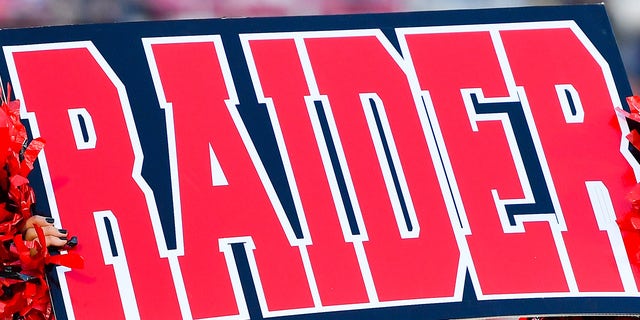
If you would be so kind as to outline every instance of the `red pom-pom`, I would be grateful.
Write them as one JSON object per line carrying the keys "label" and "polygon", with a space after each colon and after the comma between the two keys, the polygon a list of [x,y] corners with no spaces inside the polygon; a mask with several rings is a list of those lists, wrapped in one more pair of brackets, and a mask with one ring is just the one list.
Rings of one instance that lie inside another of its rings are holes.
{"label": "red pom-pom", "polygon": [[44,146],[44,139],[38,137],[26,145],[27,137],[26,129],[20,121],[20,102],[1,100],[0,110],[0,200],[0,219],[0,286],[0,319],[13,319],[17,317],[27,320],[48,320],[54,317],[49,296],[49,290],[45,277],[45,264],[62,265],[73,268],[82,268],[84,264],[82,257],[73,253],[51,256],[46,246],[46,239],[43,229],[37,224],[33,225],[37,235],[36,239],[29,241],[24,240],[21,231],[32,214],[32,206],[35,202],[35,194],[30,186],[27,176],[32,170],[38,155]]}

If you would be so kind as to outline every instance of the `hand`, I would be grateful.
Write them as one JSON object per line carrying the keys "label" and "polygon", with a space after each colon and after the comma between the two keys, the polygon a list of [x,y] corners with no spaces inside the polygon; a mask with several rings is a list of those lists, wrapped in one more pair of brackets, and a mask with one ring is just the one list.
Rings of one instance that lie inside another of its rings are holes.
{"label": "hand", "polygon": [[43,230],[46,241],[46,246],[62,247],[68,243],[69,241],[67,237],[68,232],[64,229],[58,229],[53,225],[54,219],[52,218],[34,215],[27,220],[21,231],[24,239],[28,241],[35,240],[37,241],[37,233],[34,225],[40,226]]}

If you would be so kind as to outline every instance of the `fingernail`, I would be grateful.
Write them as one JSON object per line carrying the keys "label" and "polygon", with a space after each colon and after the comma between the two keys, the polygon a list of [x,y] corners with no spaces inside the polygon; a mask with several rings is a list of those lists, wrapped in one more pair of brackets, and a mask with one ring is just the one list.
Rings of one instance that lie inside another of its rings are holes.
{"label": "fingernail", "polygon": [[69,239],[65,236],[66,237],[60,237],[61,240],[65,240],[65,241]]}
{"label": "fingernail", "polygon": [[63,234],[67,234],[69,232],[65,229],[58,229],[59,232]]}
{"label": "fingernail", "polygon": [[67,243],[66,245],[70,247],[75,247],[78,243],[78,241],[77,236],[73,236]]}
{"label": "fingernail", "polygon": [[44,219],[46,220],[45,221],[49,223],[54,223],[55,219],[53,218],[48,217]]}

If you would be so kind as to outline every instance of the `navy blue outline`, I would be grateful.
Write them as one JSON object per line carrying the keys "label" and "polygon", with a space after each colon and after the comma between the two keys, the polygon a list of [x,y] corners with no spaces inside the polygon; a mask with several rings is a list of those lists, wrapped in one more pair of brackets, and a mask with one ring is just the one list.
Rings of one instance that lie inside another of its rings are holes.
{"label": "navy blue outline", "polygon": [[513,130],[517,145],[529,182],[534,200],[534,203],[510,204],[504,205],[511,227],[516,225],[515,217],[519,215],[525,215],[546,214],[555,213],[551,197],[543,171],[542,167],[522,105],[520,101],[479,103],[478,98],[476,94],[471,94],[471,100],[477,114],[496,114],[500,113],[507,114]]}
{"label": "navy blue outline", "polygon": [[335,145],[335,143],[331,134],[325,110],[321,101],[314,101],[314,103],[320,125],[334,173],[338,187],[349,226],[352,235],[360,235],[360,231],[354,211],[353,204],[349,196],[345,179],[338,157]]}

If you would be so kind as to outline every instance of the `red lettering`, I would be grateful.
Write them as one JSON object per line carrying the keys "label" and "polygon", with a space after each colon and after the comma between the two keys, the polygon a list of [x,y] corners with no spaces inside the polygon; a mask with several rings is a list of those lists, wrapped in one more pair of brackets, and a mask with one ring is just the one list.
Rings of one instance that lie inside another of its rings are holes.
{"label": "red lettering", "polygon": [[[477,121],[469,118],[461,90],[467,88],[481,88],[485,97],[508,97],[510,93],[495,52],[490,32],[467,32],[463,33],[407,34],[406,41],[422,90],[428,90],[431,97],[443,137],[441,150],[446,150],[462,201],[457,208],[468,220],[471,235],[466,236],[482,294],[493,294],[567,291],[567,285],[554,239],[548,223],[528,223],[526,232],[505,234],[496,207],[500,206],[493,197],[491,190],[496,189],[500,199],[522,199],[526,195],[514,160],[509,140],[496,138],[505,136],[505,123],[498,121]],[[470,122],[477,124],[477,132],[473,130]]]}
{"label": "red lettering", "polygon": [[[423,123],[403,70],[389,53],[390,45],[383,45],[381,35],[346,36],[326,34],[319,36],[301,33],[293,36],[298,43],[298,49],[293,40],[268,40],[268,34],[250,42],[259,75],[261,87],[265,96],[272,99],[297,182],[303,187],[314,175],[323,180],[320,173],[313,173],[311,167],[305,168],[302,163],[321,165],[315,137],[322,136],[320,146],[333,143],[340,163],[333,163],[325,159],[323,164],[330,176],[339,169],[344,176],[354,214],[351,225],[356,224],[359,232],[354,235],[345,230],[357,247],[361,240],[364,251],[360,259],[367,262],[370,274],[375,291],[371,302],[441,297],[453,297],[459,270],[459,254],[449,215],[442,194],[425,134]],[[309,203],[305,208],[313,240],[315,232],[324,232],[313,225],[322,221]],[[309,114],[318,122],[325,117],[327,130],[310,132]],[[306,197],[316,197],[313,190],[327,183],[323,183],[299,189],[304,205]],[[284,72],[291,77],[291,82],[285,82],[275,76]],[[267,52],[280,52],[278,58],[266,60]],[[322,108],[313,107],[311,100],[321,102]],[[306,124],[306,132],[295,128]],[[297,81],[307,81],[306,86],[300,86]],[[317,279],[324,276],[316,272]],[[361,59],[364,51],[367,58]]]}
{"label": "red lettering", "polygon": [[[555,184],[567,231],[562,233],[578,288],[582,292],[615,292],[623,290],[621,280],[627,280],[624,291],[635,290],[632,275],[624,253],[622,243],[617,242],[616,251],[612,246],[619,232],[615,222],[615,213],[624,213],[629,207],[624,195],[636,181],[622,178],[619,170],[629,165],[619,150],[627,153],[626,146],[620,148],[620,131],[609,125],[613,108],[621,103],[612,99],[617,96],[610,72],[600,55],[576,26],[542,30],[506,30],[500,32],[516,84],[525,88],[531,110],[547,160],[552,179]],[[575,111],[571,113],[561,103],[563,96],[570,94]],[[533,48],[546,48],[533,54]],[[602,197],[602,205],[598,205],[599,200],[596,196]]]}
{"label": "red lettering", "polygon": [[[179,317],[179,311],[168,263],[160,257],[150,218],[155,205],[150,191],[140,176],[141,152],[126,94],[122,85],[91,43],[71,43],[7,48],[12,78],[27,111],[35,134],[45,136],[48,141],[44,151],[43,175],[50,188],[49,199],[53,215],[57,213],[59,222],[79,237],[81,253],[87,262],[84,269],[60,275],[66,281],[73,309],[66,311],[79,319],[103,318],[106,309],[112,318],[138,318],[154,319]],[[109,219],[115,237],[117,256],[113,256],[108,245],[104,220]],[[81,121],[87,129],[87,137],[78,132]]]}
{"label": "red lettering", "polygon": [[[404,71],[398,64],[400,58],[389,54],[395,50],[381,34],[356,36],[305,38],[305,44],[318,93],[327,96],[328,104],[325,108],[335,121],[336,131],[332,132],[339,140],[338,144],[344,153],[343,168],[347,168],[354,190],[351,201],[358,203],[363,219],[367,237],[364,246],[379,299],[383,301],[453,296],[458,273],[459,255],[449,216],[433,164],[423,125]],[[399,203],[402,195],[407,208],[405,215]],[[383,142],[388,145],[389,160],[382,146]],[[397,175],[398,183],[392,181],[393,174]],[[396,168],[394,173],[390,168],[391,164]],[[361,58],[366,52],[366,59]]]}
{"label": "red lettering", "polygon": [[234,104],[238,103],[220,39],[215,37],[198,38],[147,39],[147,52],[152,69],[157,70],[155,81],[170,124],[170,135],[176,139],[169,147],[172,152],[173,169],[178,180],[172,182],[180,188],[172,190],[179,194],[181,218],[184,238],[178,240],[184,252],[178,259],[191,312],[194,318],[242,314],[246,312],[238,279],[231,276],[230,272],[236,273],[234,262],[227,259],[222,251],[229,251],[229,243],[252,241],[256,249],[248,254],[255,256],[253,276],[265,312],[314,307],[301,254],[305,248],[297,243]]}
{"label": "red lettering", "polygon": [[[421,89],[429,91],[433,104],[430,116],[439,120],[443,140],[439,141],[441,150],[446,148],[450,165],[449,176],[462,200],[457,202],[458,209],[463,208],[469,223],[468,243],[473,262],[477,290],[482,294],[522,294],[538,292],[615,292],[636,290],[634,284],[629,284],[630,268],[623,252],[612,252],[612,243],[619,240],[619,232],[614,224],[615,214],[605,200],[595,204],[596,196],[610,197],[606,191],[619,193],[618,199],[623,199],[624,182],[620,179],[609,181],[611,162],[624,168],[626,161],[613,150],[598,158],[588,154],[591,149],[581,150],[579,141],[598,141],[598,150],[615,149],[621,139],[619,131],[608,128],[605,118],[611,118],[613,105],[602,68],[569,29],[513,31],[500,31],[498,27],[468,27],[460,32],[441,33],[427,29],[415,29],[405,34],[407,56],[411,55]],[[559,88],[571,88],[571,84],[581,95],[558,96]],[[529,164],[525,165],[531,158],[539,162],[539,174],[533,175]],[[542,56],[532,48],[555,48]],[[593,212],[597,206],[597,215],[585,216],[585,212]],[[548,195],[546,201],[543,193],[534,194],[542,188]],[[569,98],[578,110],[571,111]],[[523,142],[522,137],[530,136],[530,143]],[[599,250],[594,262],[593,248]],[[619,274],[626,278],[624,288]],[[502,135],[507,138],[501,141],[495,138]],[[578,120],[583,111],[585,121]],[[607,187],[598,183],[604,179]],[[499,106],[508,104],[504,111]]]}
{"label": "red lettering", "polygon": [[[312,245],[308,249],[320,297],[323,305],[335,305],[368,302],[367,292],[353,245],[345,242],[345,238],[351,241],[349,225],[341,225],[338,220],[338,212],[334,203],[334,195],[341,206],[341,201],[334,177],[326,173],[320,148],[327,148],[316,141],[316,134],[323,135],[314,131],[311,118],[315,111],[314,103],[308,98],[310,94],[300,62],[296,45],[293,39],[269,40],[248,40],[251,63],[256,68],[253,76],[258,94],[267,104],[272,117],[278,120],[272,122],[273,129],[282,134],[281,147],[284,151],[294,177],[290,179],[291,185],[296,187],[297,194],[307,221]],[[328,153],[323,149],[325,161]],[[284,72],[287,76],[281,77]]]}
{"label": "red lettering", "polygon": [[258,100],[267,106],[302,230],[302,239],[297,239],[239,114],[235,89],[220,36],[198,36],[142,39],[160,104],[166,113],[177,240],[177,250],[166,249],[152,192],[140,175],[141,151],[124,86],[90,42],[4,47],[18,97],[23,100],[34,135],[49,139],[41,163],[53,215],[81,238],[81,252],[87,262],[86,269],[60,275],[72,302],[67,315],[82,319],[100,318],[107,308],[114,318],[180,318],[249,317],[232,246],[244,246],[264,317],[343,309],[461,299],[467,268],[479,299],[574,295],[584,293],[636,294],[640,277],[632,273],[614,217],[628,206],[623,195],[634,181],[619,177],[620,168],[626,167],[626,144],[620,145],[620,131],[607,125],[619,101],[606,63],[573,22],[399,29],[401,56],[379,30],[240,35]]}

